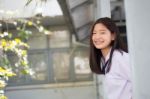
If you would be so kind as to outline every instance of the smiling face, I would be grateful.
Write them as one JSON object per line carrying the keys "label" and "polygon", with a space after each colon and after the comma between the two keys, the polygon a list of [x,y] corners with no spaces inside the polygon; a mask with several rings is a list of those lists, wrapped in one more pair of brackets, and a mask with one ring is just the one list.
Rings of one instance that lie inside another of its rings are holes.
{"label": "smiling face", "polygon": [[111,45],[110,45],[113,39],[114,41],[115,37],[113,32],[112,34],[109,30],[110,29],[105,28],[107,27],[103,25],[104,24],[99,23],[95,25],[93,31],[92,36],[92,40],[94,45],[97,49],[101,49],[102,50],[107,49],[111,47]]}

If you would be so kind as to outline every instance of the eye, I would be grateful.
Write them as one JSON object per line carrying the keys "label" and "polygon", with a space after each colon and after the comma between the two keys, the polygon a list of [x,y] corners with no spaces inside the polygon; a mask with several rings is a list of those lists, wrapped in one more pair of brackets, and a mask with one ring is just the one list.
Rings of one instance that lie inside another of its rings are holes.
{"label": "eye", "polygon": [[97,33],[95,32],[92,33],[93,35]]}
{"label": "eye", "polygon": [[101,32],[101,34],[105,34],[105,32]]}

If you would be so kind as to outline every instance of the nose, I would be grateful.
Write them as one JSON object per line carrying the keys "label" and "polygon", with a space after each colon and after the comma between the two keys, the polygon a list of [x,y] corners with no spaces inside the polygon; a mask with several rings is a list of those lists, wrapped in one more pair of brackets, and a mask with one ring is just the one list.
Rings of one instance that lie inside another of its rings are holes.
{"label": "nose", "polygon": [[98,33],[94,35],[94,39],[100,39],[101,38],[100,33],[99,35]]}

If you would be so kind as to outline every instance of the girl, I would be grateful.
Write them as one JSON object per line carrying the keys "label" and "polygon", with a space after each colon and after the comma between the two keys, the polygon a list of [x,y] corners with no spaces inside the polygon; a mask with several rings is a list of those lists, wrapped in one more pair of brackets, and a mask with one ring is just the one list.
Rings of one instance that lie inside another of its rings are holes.
{"label": "girl", "polygon": [[117,27],[113,21],[109,18],[105,17],[97,20],[94,24],[91,31],[90,42],[90,67],[92,71],[93,72],[97,74],[104,74],[104,90],[106,95],[106,99],[131,99],[132,95],[131,76],[131,69],[129,63],[129,55],[123,49],[123,47],[120,41],[119,31]]}

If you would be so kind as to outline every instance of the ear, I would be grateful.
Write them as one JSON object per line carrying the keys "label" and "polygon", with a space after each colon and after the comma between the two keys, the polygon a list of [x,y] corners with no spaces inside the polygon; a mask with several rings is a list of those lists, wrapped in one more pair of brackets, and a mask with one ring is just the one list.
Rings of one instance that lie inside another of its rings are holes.
{"label": "ear", "polygon": [[111,38],[111,40],[115,40],[116,36],[115,33],[112,33]]}

